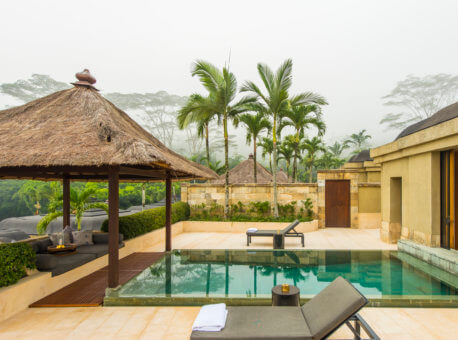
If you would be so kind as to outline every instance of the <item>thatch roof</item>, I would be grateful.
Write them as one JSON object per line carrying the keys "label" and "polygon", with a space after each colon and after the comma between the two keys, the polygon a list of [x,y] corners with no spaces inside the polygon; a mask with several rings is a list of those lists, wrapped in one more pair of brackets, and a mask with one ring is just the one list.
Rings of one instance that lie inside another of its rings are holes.
{"label": "thatch roof", "polygon": [[[229,184],[235,184],[254,183],[254,157],[250,154],[248,159],[240,163],[229,171]],[[273,177],[271,173],[265,168],[260,164],[256,161],[257,177],[257,184],[269,184],[273,182]],[[212,183],[219,184],[224,184],[226,173],[220,175],[218,179],[212,181]],[[287,181],[280,181],[277,174],[277,183],[287,183]]]}
{"label": "thatch roof", "polygon": [[458,102],[450,105],[442,109],[431,116],[421,121],[411,125],[404,129],[396,138],[396,140],[398,139],[417,132],[422,130],[447,121],[458,117]]}
{"label": "thatch roof", "polygon": [[368,149],[364,150],[363,150],[359,153],[351,157],[348,161],[349,162],[360,162],[371,161],[373,160],[370,155],[370,150]]}
{"label": "thatch roof", "polygon": [[[54,173],[57,180],[63,172],[61,168],[83,176],[98,168],[102,169],[113,165],[121,167],[120,179],[136,179],[140,170],[146,179],[164,179],[165,168],[174,179],[216,178],[217,174],[203,166],[188,160],[169,149],[139,125],[124,112],[107,100],[92,87],[78,85],[70,89],[60,91],[17,107],[0,111],[0,175],[4,178],[14,178],[5,174],[10,172],[23,174],[22,178],[41,178],[38,174],[33,177],[26,175],[28,170],[41,169],[43,178],[52,177]],[[13,172],[20,169],[22,172]]]}
{"label": "thatch roof", "polygon": [[280,169],[277,173],[277,183],[289,183],[290,181],[286,172],[282,169]]}

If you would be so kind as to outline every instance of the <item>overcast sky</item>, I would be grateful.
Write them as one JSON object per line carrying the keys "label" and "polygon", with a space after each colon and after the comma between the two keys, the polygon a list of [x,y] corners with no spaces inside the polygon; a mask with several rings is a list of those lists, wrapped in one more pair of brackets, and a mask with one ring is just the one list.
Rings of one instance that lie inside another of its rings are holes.
{"label": "overcast sky", "polygon": [[100,1],[32,1],[2,0],[0,4],[0,83],[29,78],[32,73],[47,74],[58,80],[72,82],[76,72],[88,67],[97,79],[97,86],[104,91],[136,92],[153,92],[164,90],[172,94],[185,95],[202,89],[197,79],[191,77],[189,72],[192,61],[201,58],[223,67],[231,51],[230,66],[241,84],[247,78],[259,82],[255,63],[263,61],[275,69],[285,58],[292,58],[294,63],[293,92],[314,91],[326,97],[330,104],[324,110],[328,131],[326,139],[332,141],[364,128],[374,136],[373,146],[389,141],[395,137],[396,131],[385,131],[378,125],[382,115],[391,111],[382,105],[381,97],[390,92],[397,82],[409,74],[421,76],[437,73],[458,74],[458,1],[390,1],[386,0],[334,1],[265,1],[244,0],[214,1]]}

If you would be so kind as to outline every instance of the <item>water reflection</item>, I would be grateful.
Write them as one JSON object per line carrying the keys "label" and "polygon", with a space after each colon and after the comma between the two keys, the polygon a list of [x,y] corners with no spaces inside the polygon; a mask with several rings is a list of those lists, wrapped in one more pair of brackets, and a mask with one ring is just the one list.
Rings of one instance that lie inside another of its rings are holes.
{"label": "water reflection", "polygon": [[364,294],[370,296],[397,295],[456,295],[456,285],[444,283],[423,271],[399,259],[396,252],[390,251],[238,251],[213,250],[209,251],[193,250],[173,252],[129,282],[121,290],[119,295],[130,296],[191,296],[224,297],[237,296],[260,297],[270,296],[270,289],[277,284],[288,283],[299,287],[303,295],[315,295],[338,276],[343,276],[351,282]]}

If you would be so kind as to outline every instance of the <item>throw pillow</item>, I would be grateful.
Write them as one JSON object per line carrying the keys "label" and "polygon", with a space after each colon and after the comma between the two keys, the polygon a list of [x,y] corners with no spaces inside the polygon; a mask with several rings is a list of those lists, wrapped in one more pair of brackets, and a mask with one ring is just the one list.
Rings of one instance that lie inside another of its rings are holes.
{"label": "throw pillow", "polygon": [[73,232],[73,236],[74,242],[76,245],[76,246],[87,245],[93,245],[92,234],[92,230],[86,230],[84,231],[77,231]]}
{"label": "throw pillow", "polygon": [[64,236],[65,244],[72,243],[74,242],[72,233],[72,229],[71,226],[67,225],[63,230]]}

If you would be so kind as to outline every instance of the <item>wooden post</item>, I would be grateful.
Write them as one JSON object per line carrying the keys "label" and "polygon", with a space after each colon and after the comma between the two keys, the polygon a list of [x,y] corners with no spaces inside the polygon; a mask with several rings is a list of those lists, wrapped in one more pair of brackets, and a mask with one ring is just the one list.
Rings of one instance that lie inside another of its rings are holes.
{"label": "wooden post", "polygon": [[70,226],[70,181],[68,177],[64,176],[63,181],[63,227],[64,229],[67,225]]}
{"label": "wooden post", "polygon": [[108,288],[116,288],[119,284],[119,251],[118,247],[119,239],[119,167],[110,167],[108,172],[109,176],[109,217],[108,215],[109,223],[109,252],[108,275]]}
{"label": "wooden post", "polygon": [[165,227],[166,231],[166,251],[171,251],[172,247],[172,242],[171,237],[172,239],[171,226],[171,215],[172,211],[171,202],[171,198],[172,190],[171,192],[172,184],[172,183],[170,175],[167,171],[166,184],[166,223]]}

